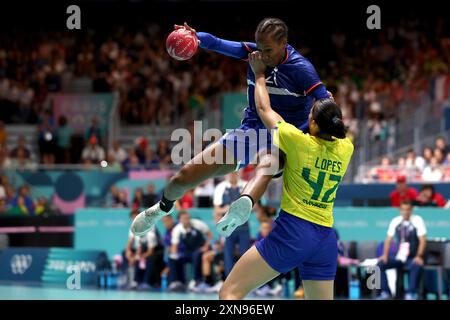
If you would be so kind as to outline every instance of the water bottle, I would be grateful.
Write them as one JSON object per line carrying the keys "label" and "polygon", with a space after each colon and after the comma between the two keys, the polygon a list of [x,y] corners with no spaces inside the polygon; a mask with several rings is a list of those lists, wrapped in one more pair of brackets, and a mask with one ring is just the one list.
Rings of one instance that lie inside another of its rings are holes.
{"label": "water bottle", "polygon": [[165,272],[161,277],[161,291],[166,291],[168,284],[167,274]]}
{"label": "water bottle", "polygon": [[290,297],[290,293],[289,282],[288,283],[287,279],[284,278],[282,279],[281,280],[283,288],[283,294],[285,298],[289,298]]}
{"label": "water bottle", "polygon": [[115,289],[117,288],[118,282],[117,284],[118,276],[118,272],[113,272],[111,275],[111,287]]}
{"label": "water bottle", "polygon": [[99,279],[99,287],[101,288],[105,288],[106,286],[106,279],[105,272],[101,271],[100,273],[99,271],[98,281]]}
{"label": "water bottle", "polygon": [[112,277],[112,273],[108,271],[107,273],[106,271],[106,287],[108,288],[112,288],[112,281],[113,281]]}
{"label": "water bottle", "polygon": [[352,300],[358,300],[360,297],[360,289],[359,282],[356,278],[356,277],[351,279],[349,286],[349,298]]}

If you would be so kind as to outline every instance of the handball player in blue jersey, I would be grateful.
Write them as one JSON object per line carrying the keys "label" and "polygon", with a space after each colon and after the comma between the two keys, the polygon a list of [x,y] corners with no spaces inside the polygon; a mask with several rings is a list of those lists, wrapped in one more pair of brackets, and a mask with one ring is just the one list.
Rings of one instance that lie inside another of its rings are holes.
{"label": "handball player in blue jersey", "polygon": [[[173,212],[174,202],[182,197],[186,191],[196,186],[208,178],[225,175],[244,167],[251,163],[256,164],[254,177],[247,184],[242,193],[241,197],[231,204],[229,210],[217,224],[218,233],[227,237],[239,226],[245,223],[248,219],[254,204],[263,194],[273,176],[279,173],[274,168],[282,167],[283,155],[278,154],[278,148],[272,148],[272,138],[257,114],[254,95],[255,89],[255,76],[248,62],[249,53],[259,51],[266,66],[265,76],[271,106],[285,121],[306,132],[308,131],[308,116],[314,101],[330,96],[312,64],[288,43],[288,28],[284,22],[275,18],[265,18],[258,24],[255,34],[255,42],[240,42],[224,40],[204,32],[197,32],[185,23],[184,26],[176,25],[176,29],[183,28],[197,35],[200,42],[198,47],[214,52],[245,61],[247,61],[248,69],[247,73],[248,101],[240,127],[223,135],[221,139],[211,144],[182,167],[180,171],[173,176],[165,187],[161,200],[155,205],[140,213],[133,222],[131,229],[135,235],[142,235],[149,231],[160,218]],[[213,163],[205,163],[205,159],[222,159]]]}

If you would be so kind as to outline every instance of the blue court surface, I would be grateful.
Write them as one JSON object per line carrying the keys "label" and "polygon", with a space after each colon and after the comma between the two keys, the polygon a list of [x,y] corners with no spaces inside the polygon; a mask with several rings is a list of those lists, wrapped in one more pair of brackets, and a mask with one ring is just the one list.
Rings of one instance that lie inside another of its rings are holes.
{"label": "blue court surface", "polygon": [[[94,288],[82,288],[79,290],[70,290],[63,287],[57,287],[8,284],[0,284],[0,300],[218,300],[218,294],[172,293],[165,293],[144,291],[107,290]],[[263,298],[250,296],[246,299],[252,300],[281,299],[272,297],[268,298]]]}

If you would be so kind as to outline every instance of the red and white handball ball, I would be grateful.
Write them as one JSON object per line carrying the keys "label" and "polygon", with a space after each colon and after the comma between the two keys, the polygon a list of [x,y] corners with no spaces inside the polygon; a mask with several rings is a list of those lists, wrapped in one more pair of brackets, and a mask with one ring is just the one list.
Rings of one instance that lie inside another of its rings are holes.
{"label": "red and white handball ball", "polygon": [[184,28],[179,29],[175,30],[167,37],[166,44],[166,49],[170,56],[177,60],[181,61],[190,59],[196,52],[198,48],[198,39],[194,32],[189,31]]}

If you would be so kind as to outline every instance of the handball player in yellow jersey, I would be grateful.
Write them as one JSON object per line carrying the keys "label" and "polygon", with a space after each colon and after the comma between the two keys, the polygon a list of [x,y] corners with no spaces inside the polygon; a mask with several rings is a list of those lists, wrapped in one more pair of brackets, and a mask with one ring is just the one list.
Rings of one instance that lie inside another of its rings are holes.
{"label": "handball player in yellow jersey", "polygon": [[[270,234],[250,248],[238,261],[225,281],[219,293],[219,299],[242,299],[250,292],[279,275],[299,267],[304,286],[306,299],[334,299],[334,280],[337,266],[338,252],[336,234],[332,228],[333,222],[333,204],[338,186],[346,171],[355,147],[346,136],[346,129],[343,123],[340,109],[333,99],[320,99],[315,102],[309,115],[309,134],[305,133],[283,120],[281,116],[272,109],[265,81],[265,65],[260,52],[256,51],[249,55],[249,60],[256,79],[255,100],[259,116],[267,129],[273,129],[273,142],[285,156],[283,176],[283,190],[280,213]],[[230,221],[241,223],[244,219],[225,216],[222,220],[225,224]],[[222,230],[226,230],[226,225],[221,225]],[[233,210],[235,215],[239,210]]]}

